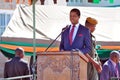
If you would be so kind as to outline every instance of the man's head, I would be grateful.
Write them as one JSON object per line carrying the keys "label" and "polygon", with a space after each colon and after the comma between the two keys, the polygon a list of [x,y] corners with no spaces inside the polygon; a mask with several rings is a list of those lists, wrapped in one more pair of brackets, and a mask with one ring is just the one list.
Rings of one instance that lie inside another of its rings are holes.
{"label": "man's head", "polygon": [[110,54],[110,59],[116,63],[120,62],[119,61],[119,56],[120,58],[119,53],[118,51],[112,51]]}
{"label": "man's head", "polygon": [[24,56],[24,49],[20,47],[19,47],[17,48],[16,48],[15,52],[15,56],[18,57],[23,58]]}
{"label": "man's head", "polygon": [[79,22],[80,14],[81,16],[80,11],[80,10],[75,8],[73,8],[70,12],[70,20],[73,25],[77,24]]}
{"label": "man's head", "polygon": [[85,22],[85,26],[89,29],[91,33],[94,32],[95,28],[97,24],[98,23],[96,19],[89,17],[87,17]]}

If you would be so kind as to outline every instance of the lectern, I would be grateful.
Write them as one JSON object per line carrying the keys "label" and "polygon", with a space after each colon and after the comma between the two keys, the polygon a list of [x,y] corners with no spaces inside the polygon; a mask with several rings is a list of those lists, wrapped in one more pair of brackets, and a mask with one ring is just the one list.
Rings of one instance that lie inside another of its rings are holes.
{"label": "lectern", "polygon": [[65,51],[61,52],[38,52],[37,55],[37,80],[87,80],[87,64],[88,60],[86,56],[80,52],[76,52],[72,51],[71,52]]}

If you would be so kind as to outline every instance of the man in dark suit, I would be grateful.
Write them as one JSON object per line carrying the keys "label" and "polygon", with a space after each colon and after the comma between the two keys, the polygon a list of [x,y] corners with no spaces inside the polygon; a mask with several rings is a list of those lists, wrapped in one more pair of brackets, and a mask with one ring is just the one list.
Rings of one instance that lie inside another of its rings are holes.
{"label": "man in dark suit", "polygon": [[[83,25],[79,24],[80,12],[78,9],[72,9],[70,12],[70,18],[71,24],[62,34],[60,46],[60,50],[69,51],[73,49],[78,49],[84,53],[85,54],[91,51],[91,41],[89,29],[85,28]],[[70,32],[71,32],[74,27],[73,37],[72,38],[72,42],[70,39]]]}
{"label": "man in dark suit", "polygon": [[[4,78],[14,77],[21,76],[29,75],[29,69],[28,64],[25,60],[21,59],[24,57],[24,52],[23,48],[17,48],[15,51],[15,57],[5,63],[4,74]],[[30,80],[30,78],[24,78],[22,79],[15,79],[18,80]]]}
{"label": "man in dark suit", "polygon": [[92,46],[91,41],[91,37],[89,29],[79,23],[80,15],[81,15],[79,9],[73,8],[70,12],[70,17],[71,25],[67,28],[63,29],[63,31],[61,37],[60,47],[60,51],[70,51],[74,49],[76,50],[76,49],[81,51],[89,60],[89,62],[90,62],[96,66],[97,68],[97,70],[101,70],[101,69],[98,63],[94,61],[92,57],[90,57],[89,52],[91,52]]}
{"label": "man in dark suit", "polygon": [[[103,66],[103,69],[100,75],[100,80],[111,80],[109,79],[113,80],[110,78],[115,77],[117,78],[120,77],[120,70],[119,57],[119,52],[117,51],[113,51],[110,53],[110,57],[109,60],[106,61]],[[120,80],[118,79],[112,79],[115,80]]]}

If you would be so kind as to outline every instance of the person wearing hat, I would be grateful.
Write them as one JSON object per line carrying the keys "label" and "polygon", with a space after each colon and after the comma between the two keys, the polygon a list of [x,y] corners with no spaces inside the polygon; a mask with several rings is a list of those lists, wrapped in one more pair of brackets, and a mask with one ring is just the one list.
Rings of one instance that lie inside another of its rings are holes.
{"label": "person wearing hat", "polygon": [[[86,27],[90,30],[91,34],[91,35],[92,49],[90,53],[89,54],[94,61],[95,62],[88,62],[88,68],[87,66],[88,72],[87,77],[88,79],[86,80],[99,80],[99,76],[98,73],[100,73],[102,69],[101,65],[100,60],[95,49],[96,44],[95,35],[94,37],[92,33],[95,31],[95,28],[98,23],[97,20],[91,17],[87,17],[85,23],[85,27]],[[99,67],[98,68],[98,66],[99,66]]]}
{"label": "person wearing hat", "polygon": [[[17,49],[16,47],[15,53],[15,57],[14,57],[5,63],[4,72],[4,78],[16,77],[21,76],[29,75],[30,72],[29,67],[27,61],[26,61],[22,59],[24,56],[24,49],[20,47],[18,47]],[[30,80],[30,78],[23,78],[21,79],[15,79],[18,80]]]}

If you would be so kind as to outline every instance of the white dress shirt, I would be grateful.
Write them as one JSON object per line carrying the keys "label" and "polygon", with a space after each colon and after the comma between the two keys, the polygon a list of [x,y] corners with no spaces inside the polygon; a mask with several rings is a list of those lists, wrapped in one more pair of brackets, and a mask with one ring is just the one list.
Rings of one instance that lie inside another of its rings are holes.
{"label": "white dress shirt", "polygon": [[[72,42],[73,42],[77,33],[79,27],[79,23],[77,23],[74,28],[73,37],[72,38]],[[71,32],[73,24],[71,24],[70,27],[70,31],[69,34]]]}

